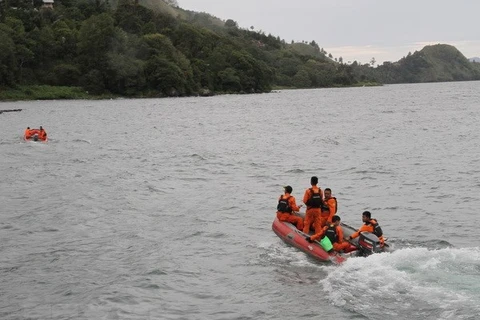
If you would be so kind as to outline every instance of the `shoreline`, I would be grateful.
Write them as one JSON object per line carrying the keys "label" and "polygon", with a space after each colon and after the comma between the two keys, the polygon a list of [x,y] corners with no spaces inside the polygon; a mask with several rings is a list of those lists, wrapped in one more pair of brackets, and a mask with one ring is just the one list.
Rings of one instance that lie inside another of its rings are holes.
{"label": "shoreline", "polygon": [[[0,102],[30,101],[43,100],[99,100],[122,99],[137,99],[160,98],[167,98],[167,96],[162,96],[157,93],[144,94],[132,96],[124,96],[112,94],[111,93],[98,95],[91,94],[87,91],[80,87],[55,86],[45,85],[25,85],[12,88],[0,87]],[[270,91],[249,93],[245,92],[222,92],[203,94],[198,93],[194,95],[184,97],[207,97],[230,94],[249,94],[274,93],[283,90],[323,89],[334,88],[363,87],[380,86],[384,84],[369,82],[355,84],[350,86],[339,86],[312,88],[297,88],[291,87],[273,86]]]}

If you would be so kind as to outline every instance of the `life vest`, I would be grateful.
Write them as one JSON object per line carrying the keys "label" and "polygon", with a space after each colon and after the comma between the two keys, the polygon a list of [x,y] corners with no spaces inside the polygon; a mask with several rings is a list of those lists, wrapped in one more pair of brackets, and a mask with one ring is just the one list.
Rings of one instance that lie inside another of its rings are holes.
{"label": "life vest", "polygon": [[322,201],[321,206],[321,211],[324,212],[329,212],[330,209],[328,205],[325,201]]}
{"label": "life vest", "polygon": [[382,235],[383,237],[383,232],[376,219],[371,219],[367,224],[368,224],[372,225],[373,229],[373,234],[380,238]]}
{"label": "life vest", "polygon": [[329,238],[331,242],[332,243],[338,242],[337,241],[337,237],[338,239],[337,233],[337,229],[335,224],[329,224],[325,232],[325,236]]}
{"label": "life vest", "polygon": [[323,202],[322,199],[320,192],[320,189],[319,192],[314,192],[313,188],[310,188],[311,194],[310,198],[309,199],[306,203],[307,206],[313,208],[320,208]]}
{"label": "life vest", "polygon": [[[321,211],[324,212],[329,212],[330,210],[330,206],[329,208],[328,204],[326,199],[325,201],[322,201],[321,207]],[[335,203],[335,213],[333,214],[336,214],[338,210],[338,203],[336,198],[334,197],[329,198],[330,199],[334,199]]]}
{"label": "life vest", "polygon": [[289,200],[291,196],[286,197],[288,198],[283,198],[283,197],[281,194],[277,207],[277,211],[281,212],[290,213],[293,211],[289,204]]}

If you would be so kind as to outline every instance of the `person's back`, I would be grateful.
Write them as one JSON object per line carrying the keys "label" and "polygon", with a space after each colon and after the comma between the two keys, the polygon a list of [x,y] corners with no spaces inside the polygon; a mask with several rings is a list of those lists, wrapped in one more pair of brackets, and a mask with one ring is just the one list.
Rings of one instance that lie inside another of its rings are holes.
{"label": "person's back", "polygon": [[32,136],[30,127],[27,127],[27,128],[24,133],[24,138],[27,139],[31,138],[31,136]]}
{"label": "person's back", "polygon": [[295,215],[294,212],[298,212],[301,206],[297,206],[295,198],[291,194],[293,190],[291,186],[285,186],[284,189],[284,194],[279,197],[277,208],[277,217],[280,221],[289,222],[296,225],[298,230],[303,230],[304,225],[303,224],[303,218]]}
{"label": "person's back", "polygon": [[320,231],[322,227],[319,219],[321,212],[321,204],[323,200],[323,193],[321,189],[317,186],[318,182],[318,177],[314,176],[311,179],[311,188],[306,189],[304,194],[303,201],[307,207],[305,216],[303,232],[308,234],[310,232],[310,228],[313,224],[314,229],[316,233]]}

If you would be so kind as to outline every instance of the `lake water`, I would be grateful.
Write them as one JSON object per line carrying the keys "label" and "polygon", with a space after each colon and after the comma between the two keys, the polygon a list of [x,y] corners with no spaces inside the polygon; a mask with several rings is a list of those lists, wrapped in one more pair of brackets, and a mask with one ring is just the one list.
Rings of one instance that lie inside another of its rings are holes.
{"label": "lake water", "polygon": [[[0,103],[0,109],[24,109],[0,115],[0,319],[388,319],[477,319],[480,312],[480,253],[478,235],[480,199],[480,82],[466,82],[354,88],[285,91],[259,95],[234,95],[200,98],[91,101],[45,101]],[[281,241],[271,230],[278,198],[284,185],[290,184],[299,202],[313,174],[319,177],[321,188],[330,187],[338,200],[342,221],[359,227],[363,210],[371,210],[396,250],[392,253],[350,259],[340,267],[319,263]],[[43,125],[51,139],[46,144],[22,141],[23,129]]]}

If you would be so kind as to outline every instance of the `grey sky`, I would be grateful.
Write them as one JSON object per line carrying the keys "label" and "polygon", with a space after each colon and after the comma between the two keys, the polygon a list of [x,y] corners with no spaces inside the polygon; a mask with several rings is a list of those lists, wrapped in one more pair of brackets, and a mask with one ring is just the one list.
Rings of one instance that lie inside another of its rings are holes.
{"label": "grey sky", "polygon": [[409,53],[419,50],[428,44],[444,43],[453,45],[468,58],[480,55],[480,33],[478,26],[480,11],[480,1],[476,0],[415,0],[296,0],[178,0],[179,6],[185,9],[209,13],[224,20],[233,19],[243,28],[254,26],[256,31],[263,30],[266,34],[270,33],[288,41],[315,41],[328,52],[347,61],[355,60],[366,63],[374,56],[379,64],[385,61],[396,61]]}

